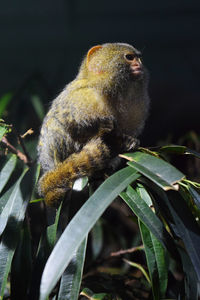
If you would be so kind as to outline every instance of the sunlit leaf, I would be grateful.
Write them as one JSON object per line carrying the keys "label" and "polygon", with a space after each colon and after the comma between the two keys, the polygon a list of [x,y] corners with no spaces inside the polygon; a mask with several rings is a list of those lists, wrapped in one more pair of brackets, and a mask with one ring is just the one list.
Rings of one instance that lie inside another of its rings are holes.
{"label": "sunlit leaf", "polygon": [[40,300],[46,299],[47,296],[55,285],[69,263],[71,261],[73,254],[94,225],[105,210],[122,190],[129,184],[138,178],[139,178],[139,174],[131,168],[127,167],[117,172],[108,178],[96,191],[81,208],[68,225],[54,248],[48,260],[44,270],[41,283],[40,294]]}
{"label": "sunlit leaf", "polygon": [[6,226],[8,220],[10,216],[15,218],[18,220],[19,220],[20,214],[20,210],[22,210],[24,212],[27,205],[26,201],[23,200],[20,187],[21,182],[24,176],[28,169],[26,169],[15,184],[13,188],[9,198],[5,206],[2,211],[1,215],[0,216],[0,233],[1,235]]}

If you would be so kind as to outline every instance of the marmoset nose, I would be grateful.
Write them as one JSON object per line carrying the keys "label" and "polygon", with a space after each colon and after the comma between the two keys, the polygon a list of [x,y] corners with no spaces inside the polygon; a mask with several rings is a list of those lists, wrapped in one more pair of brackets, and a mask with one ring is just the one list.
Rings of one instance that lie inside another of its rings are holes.
{"label": "marmoset nose", "polygon": [[140,67],[141,66],[141,62],[140,58],[134,58],[133,63],[132,61],[132,66],[135,67]]}

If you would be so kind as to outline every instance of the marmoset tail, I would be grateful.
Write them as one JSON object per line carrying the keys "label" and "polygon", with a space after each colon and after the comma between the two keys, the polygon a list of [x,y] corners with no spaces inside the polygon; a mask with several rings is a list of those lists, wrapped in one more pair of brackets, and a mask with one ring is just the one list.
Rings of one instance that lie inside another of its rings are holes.
{"label": "marmoset tail", "polygon": [[105,170],[111,161],[120,153],[131,150],[135,147],[137,136],[141,133],[149,110],[149,100],[147,88],[148,82],[148,75],[146,70],[141,61],[141,53],[136,49],[130,45],[121,43],[109,43],[101,45],[95,46],[89,50],[82,63],[77,77],[70,83],[66,86],[59,96],[54,100],[43,122],[38,147],[38,159],[42,169],[43,175],[39,182],[39,193],[44,196],[47,205],[57,205],[64,198],[66,191],[72,188],[74,181],[78,178],[85,176],[91,177],[94,173]]}

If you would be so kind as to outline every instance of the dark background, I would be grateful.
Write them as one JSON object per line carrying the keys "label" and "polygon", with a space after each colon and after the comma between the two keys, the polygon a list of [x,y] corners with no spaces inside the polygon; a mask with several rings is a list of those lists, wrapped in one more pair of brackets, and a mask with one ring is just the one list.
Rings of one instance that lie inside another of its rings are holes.
{"label": "dark background", "polygon": [[[66,83],[72,80],[76,74],[83,55],[93,45],[106,42],[124,42],[132,44],[143,52],[144,61],[151,74],[149,91],[152,100],[151,111],[142,139],[143,145],[152,145],[160,140],[165,140],[170,136],[175,139],[194,129],[199,135],[200,92],[199,88],[200,70],[200,1],[190,0],[147,1],[143,0],[138,1],[130,0],[119,1],[109,0],[94,1],[90,0],[61,0],[57,1],[47,0],[32,0],[10,1],[1,1],[0,20],[0,97],[10,91],[16,93],[15,101],[20,105],[20,93],[29,82],[34,81],[35,93],[42,90],[42,99],[47,110],[48,104],[62,89]],[[33,120],[30,126],[37,131],[40,125]],[[22,107],[18,109],[22,114],[26,114]],[[26,101],[30,101],[27,96]]]}

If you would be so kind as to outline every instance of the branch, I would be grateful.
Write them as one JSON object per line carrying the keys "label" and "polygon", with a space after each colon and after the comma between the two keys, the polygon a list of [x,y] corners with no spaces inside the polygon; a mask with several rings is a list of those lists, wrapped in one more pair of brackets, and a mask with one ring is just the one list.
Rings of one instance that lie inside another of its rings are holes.
{"label": "branch", "polygon": [[123,255],[128,253],[132,253],[137,251],[140,250],[144,249],[144,246],[142,245],[140,246],[139,246],[123,250],[117,251],[118,252],[113,252],[109,255],[112,257]]}
{"label": "branch", "polygon": [[21,160],[26,164],[29,166],[30,166],[32,162],[27,155],[26,155],[9,143],[6,137],[4,136],[1,141],[1,142],[5,149],[6,148],[11,152],[17,155],[17,157]]}

